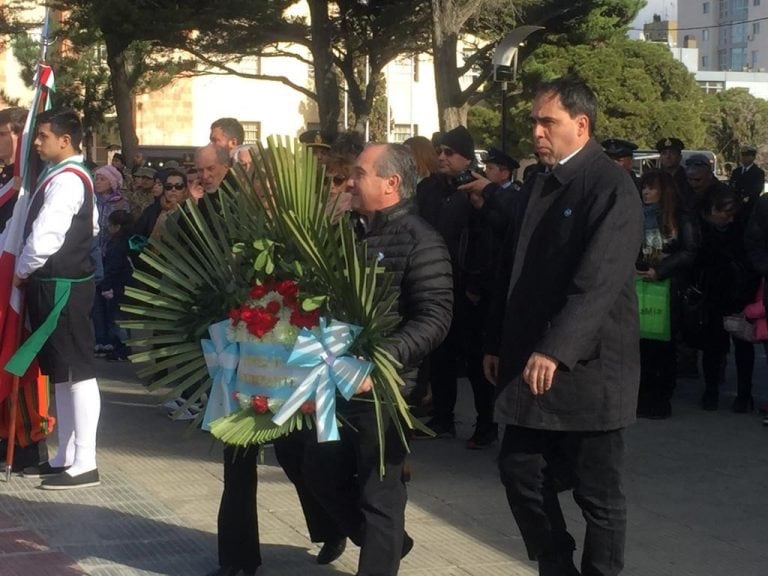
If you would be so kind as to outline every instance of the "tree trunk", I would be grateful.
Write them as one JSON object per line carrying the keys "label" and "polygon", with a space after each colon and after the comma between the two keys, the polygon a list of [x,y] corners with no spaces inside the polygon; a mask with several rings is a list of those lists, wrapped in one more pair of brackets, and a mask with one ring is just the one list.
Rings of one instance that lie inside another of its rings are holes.
{"label": "tree trunk", "polygon": [[432,0],[433,20],[433,49],[435,84],[439,118],[440,130],[444,132],[452,129],[459,125],[466,126],[467,112],[467,106],[462,97],[462,93],[457,72],[457,49],[458,33],[450,29],[453,16],[451,3]]}
{"label": "tree trunk", "polygon": [[110,39],[109,35],[105,34],[107,53],[107,63],[110,70],[110,79],[116,110],[123,157],[128,167],[132,168],[138,145],[138,139],[135,127],[132,88],[129,83],[125,60],[125,46],[118,42]]}
{"label": "tree trunk", "polygon": [[311,24],[311,49],[314,66],[315,89],[319,113],[319,120],[322,131],[333,134],[337,134],[341,108],[338,79],[333,63],[333,54],[332,50],[333,40],[333,33],[328,13],[328,2],[324,0],[309,0]]}

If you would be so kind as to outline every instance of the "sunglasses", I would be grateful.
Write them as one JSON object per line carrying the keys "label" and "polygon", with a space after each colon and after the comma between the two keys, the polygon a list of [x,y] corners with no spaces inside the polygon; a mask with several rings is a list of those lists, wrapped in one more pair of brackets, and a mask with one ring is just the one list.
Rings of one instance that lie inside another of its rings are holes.
{"label": "sunglasses", "polygon": [[186,188],[186,187],[183,183],[179,183],[173,184],[167,183],[169,184],[164,184],[164,189],[168,191],[175,189],[176,190],[182,190]]}
{"label": "sunglasses", "polygon": [[335,186],[339,186],[346,182],[348,179],[348,177],[341,175],[334,175],[334,176],[330,178],[332,182]]}
{"label": "sunglasses", "polygon": [[442,146],[439,150],[438,155],[442,154],[446,156],[446,157],[450,157],[454,155],[455,154],[454,150],[448,147]]}

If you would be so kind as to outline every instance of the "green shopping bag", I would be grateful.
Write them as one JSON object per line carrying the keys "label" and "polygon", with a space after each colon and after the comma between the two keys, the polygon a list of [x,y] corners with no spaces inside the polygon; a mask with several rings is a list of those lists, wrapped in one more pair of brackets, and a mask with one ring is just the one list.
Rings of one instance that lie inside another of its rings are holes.
{"label": "green shopping bag", "polygon": [[646,339],[669,341],[671,337],[670,292],[670,280],[658,281],[646,281],[639,277],[636,281],[636,289],[640,319],[640,337]]}

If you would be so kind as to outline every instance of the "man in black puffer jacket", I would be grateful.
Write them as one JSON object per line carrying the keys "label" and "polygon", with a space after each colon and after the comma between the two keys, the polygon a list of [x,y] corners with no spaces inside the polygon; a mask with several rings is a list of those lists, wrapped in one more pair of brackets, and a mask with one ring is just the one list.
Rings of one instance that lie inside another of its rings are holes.
{"label": "man in black puffer jacket", "polygon": [[[389,335],[387,349],[402,366],[401,374],[408,389],[414,384],[416,370],[421,362],[446,336],[451,322],[453,291],[450,255],[441,236],[416,215],[411,200],[416,183],[416,169],[409,149],[397,143],[368,146],[360,156],[351,179],[352,207],[360,217],[359,228],[360,238],[366,240],[369,254],[394,275],[393,284],[400,291],[397,307],[400,321],[396,329]],[[379,478],[379,444],[375,411],[373,402],[354,401],[339,404],[337,408],[346,425],[341,428],[341,442],[314,444],[306,467],[312,469],[312,478],[323,478],[322,482],[312,482],[312,491],[346,536],[361,547],[357,576],[396,576],[402,556],[407,554],[414,542],[404,533],[404,513],[407,496],[401,468],[407,453],[391,420],[385,431],[385,475]],[[361,386],[357,393],[367,394],[371,388],[370,377]]]}

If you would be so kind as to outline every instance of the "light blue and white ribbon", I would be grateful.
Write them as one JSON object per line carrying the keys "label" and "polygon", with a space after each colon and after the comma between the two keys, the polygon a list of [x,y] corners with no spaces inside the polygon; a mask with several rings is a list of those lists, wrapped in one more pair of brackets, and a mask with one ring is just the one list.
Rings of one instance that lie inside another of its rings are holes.
{"label": "light blue and white ribbon", "polygon": [[371,362],[350,356],[344,356],[362,329],[360,327],[333,320],[327,326],[325,319],[320,318],[319,335],[305,328],[300,332],[288,361],[288,365],[311,368],[309,375],[304,378],[295,391],[272,419],[275,424],[282,425],[307,401],[314,399],[316,407],[317,434],[319,442],[339,440],[339,434],[336,422],[336,390],[347,400],[352,398],[359,386],[374,368]]}
{"label": "light blue and white ribbon", "polygon": [[229,415],[239,406],[232,396],[236,378],[236,372],[239,360],[239,344],[228,339],[227,332],[231,320],[225,320],[209,326],[210,340],[204,339],[201,343],[209,374],[213,381],[207,404],[202,426],[203,430],[210,430],[209,424],[218,419]]}

